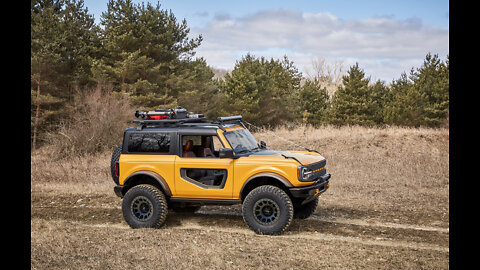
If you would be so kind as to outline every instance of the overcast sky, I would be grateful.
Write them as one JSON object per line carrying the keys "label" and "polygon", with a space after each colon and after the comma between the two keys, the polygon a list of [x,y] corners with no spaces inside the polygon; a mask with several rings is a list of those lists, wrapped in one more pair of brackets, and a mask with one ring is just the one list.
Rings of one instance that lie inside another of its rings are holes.
{"label": "overcast sky", "polygon": [[[165,0],[160,2],[161,8],[171,10],[180,22],[184,17],[190,29],[190,37],[203,36],[203,42],[196,50],[196,57],[204,57],[210,66],[230,70],[234,68],[236,62],[248,53],[258,57],[281,58],[286,55],[300,71],[304,72],[312,68],[312,60],[322,58],[329,62],[342,62],[346,68],[358,62],[360,67],[374,80],[380,79],[389,83],[394,79],[398,79],[402,72],[409,72],[412,67],[420,67],[427,53],[437,54],[444,61],[449,53],[449,2],[445,0],[382,0],[332,0],[328,1],[314,0],[306,1],[262,0],[224,1]],[[108,0],[84,0],[85,5],[99,24],[101,12],[106,11]],[[134,3],[149,2],[155,5],[158,1],[133,1]]]}

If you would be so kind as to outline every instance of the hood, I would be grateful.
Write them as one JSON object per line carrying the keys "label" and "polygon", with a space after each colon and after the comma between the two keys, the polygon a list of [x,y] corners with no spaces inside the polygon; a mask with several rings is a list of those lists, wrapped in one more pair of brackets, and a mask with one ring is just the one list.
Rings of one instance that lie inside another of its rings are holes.
{"label": "hood", "polygon": [[249,154],[252,155],[265,155],[277,157],[280,159],[285,159],[285,157],[291,157],[296,159],[302,163],[304,165],[306,165],[324,160],[325,158],[319,154],[315,152],[299,151],[281,151],[275,150],[263,149],[257,152]]}

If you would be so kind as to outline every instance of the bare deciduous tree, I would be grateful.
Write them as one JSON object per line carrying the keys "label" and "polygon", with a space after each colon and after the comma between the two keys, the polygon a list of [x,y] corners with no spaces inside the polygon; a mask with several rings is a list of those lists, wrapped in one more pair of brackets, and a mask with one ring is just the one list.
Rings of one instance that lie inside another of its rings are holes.
{"label": "bare deciduous tree", "polygon": [[321,87],[326,87],[328,92],[331,97],[335,91],[342,82],[342,77],[345,72],[345,67],[342,60],[327,61],[325,58],[319,57],[312,59],[312,69],[309,69],[305,72],[309,80],[316,80],[320,82]]}

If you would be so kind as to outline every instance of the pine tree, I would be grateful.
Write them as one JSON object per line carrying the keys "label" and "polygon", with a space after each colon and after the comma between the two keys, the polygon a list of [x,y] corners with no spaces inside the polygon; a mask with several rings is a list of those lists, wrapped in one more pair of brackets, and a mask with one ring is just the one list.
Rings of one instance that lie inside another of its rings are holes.
{"label": "pine tree", "polygon": [[273,122],[295,122],[301,118],[300,103],[300,97],[301,81],[302,75],[295,66],[293,62],[289,60],[287,56],[285,56],[280,60],[275,60],[272,58],[267,65],[269,77],[271,78],[274,88],[272,96],[276,112],[275,113],[276,119],[270,120]]}
{"label": "pine tree", "polygon": [[226,109],[229,114],[241,114],[248,121],[258,125],[269,125],[273,126],[291,121],[295,121],[300,117],[300,113],[298,103],[301,75],[291,62],[285,56],[282,61],[272,59],[268,62],[264,57],[258,58],[248,54],[237,62],[231,74],[227,74],[222,89],[228,105]]}
{"label": "pine tree", "polygon": [[73,86],[82,87],[86,85],[93,86],[92,73],[90,68],[92,60],[99,57],[101,44],[98,36],[100,29],[95,23],[92,15],[88,13],[88,8],[85,7],[83,0],[66,0],[59,20],[58,29],[62,40],[61,45],[64,49],[62,52],[63,72],[65,75],[65,80],[69,90],[69,95],[71,95]]}
{"label": "pine tree", "polygon": [[370,78],[365,78],[365,74],[363,70],[359,68],[358,63],[350,68],[346,75],[342,77],[343,81],[343,86],[340,86],[332,98],[331,117],[330,122],[334,124],[340,125],[344,124],[373,125],[375,124],[375,107],[371,90],[368,85],[369,85]]}
{"label": "pine tree", "polygon": [[185,81],[188,64],[195,53],[194,49],[199,46],[202,40],[202,36],[192,39],[188,38],[189,29],[185,20],[179,23],[171,11],[162,10],[159,3],[155,7],[149,3],[134,5],[131,0],[122,0],[116,1],[110,0],[107,5],[107,11],[102,14],[101,23],[104,27],[102,33],[105,50],[105,56],[99,61],[95,62],[94,71],[98,81],[112,83],[116,90],[131,94],[133,103],[144,108],[150,108],[171,106],[177,103],[176,98]]}
{"label": "pine tree", "polygon": [[448,58],[445,64],[439,59],[438,55],[433,55],[427,54],[422,66],[414,71],[412,69],[411,76],[410,76],[416,90],[421,94],[424,99],[423,101],[422,122],[428,126],[438,126],[446,118],[449,105],[449,69]]}
{"label": "pine tree", "polygon": [[32,148],[35,149],[37,144],[39,130],[39,126],[45,122],[52,113],[43,113],[44,106],[56,104],[62,101],[57,98],[52,98],[52,95],[58,95],[58,88],[54,83],[58,73],[58,66],[60,65],[62,57],[62,49],[58,24],[61,11],[62,1],[37,1],[32,1],[31,8],[31,63],[32,97]]}
{"label": "pine tree", "polygon": [[303,119],[303,122],[311,124],[315,126],[326,123],[328,115],[327,113],[330,105],[328,92],[326,87],[321,88],[321,83],[317,78],[313,80],[307,80],[300,90],[300,102]]}
{"label": "pine tree", "polygon": [[420,126],[422,123],[422,118],[423,97],[421,93],[417,91],[412,82],[407,76],[406,73],[402,73],[399,79],[392,81],[390,93],[391,97],[384,111],[384,121],[388,124],[407,126]]}
{"label": "pine tree", "polygon": [[385,111],[385,121],[390,124],[410,126],[438,126],[444,121],[448,114],[449,100],[449,67],[448,60],[444,63],[438,58],[438,54],[433,56],[429,53],[426,57],[422,66],[416,69],[412,68],[408,77],[404,72],[399,79],[394,81],[391,86],[391,98]]}
{"label": "pine tree", "polygon": [[238,114],[243,116],[245,120],[253,122],[259,123],[262,112],[260,112],[260,100],[263,92],[267,92],[270,86],[267,82],[269,78],[267,77],[266,72],[262,63],[252,55],[248,54],[239,61],[237,61],[235,66],[231,73],[225,75],[225,82],[222,89],[227,100],[228,108],[225,109],[231,114]]}
{"label": "pine tree", "polygon": [[373,113],[372,118],[376,125],[381,125],[385,123],[384,116],[385,112],[385,108],[390,98],[390,92],[388,88],[383,81],[378,80],[374,84],[369,86],[371,95],[370,94],[371,99],[370,103],[371,103]]}
{"label": "pine tree", "polygon": [[71,99],[73,87],[88,83],[91,76],[89,67],[91,60],[99,46],[97,34],[97,29],[94,25],[93,17],[89,15],[81,0],[36,0],[31,2],[31,67],[32,93],[32,148],[36,147],[39,130],[39,125],[43,126],[43,131],[53,128],[58,120],[68,116],[64,113],[65,107]]}
{"label": "pine tree", "polygon": [[199,58],[193,61],[184,63],[189,66],[182,70],[189,71],[182,74],[182,80],[183,82],[178,89],[178,104],[192,112],[205,114],[208,118],[213,119],[219,116],[222,116],[215,112],[222,108],[221,100],[223,96],[221,96],[218,85],[216,85],[213,79],[214,74],[210,67],[207,66],[206,60],[202,58]]}

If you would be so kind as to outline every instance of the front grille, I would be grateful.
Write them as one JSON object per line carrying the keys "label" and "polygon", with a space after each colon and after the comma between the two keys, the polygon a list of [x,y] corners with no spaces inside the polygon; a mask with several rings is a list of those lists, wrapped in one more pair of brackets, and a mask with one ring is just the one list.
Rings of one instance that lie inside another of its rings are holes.
{"label": "front grille", "polygon": [[308,168],[313,171],[319,170],[320,169],[324,167],[325,167],[326,163],[326,159],[323,159],[322,161],[314,163],[307,165],[305,166]]}
{"label": "front grille", "polygon": [[318,179],[318,178],[326,173],[325,164],[326,166],[326,159],[322,160],[322,161],[314,163],[305,166],[313,172],[309,179]]}

